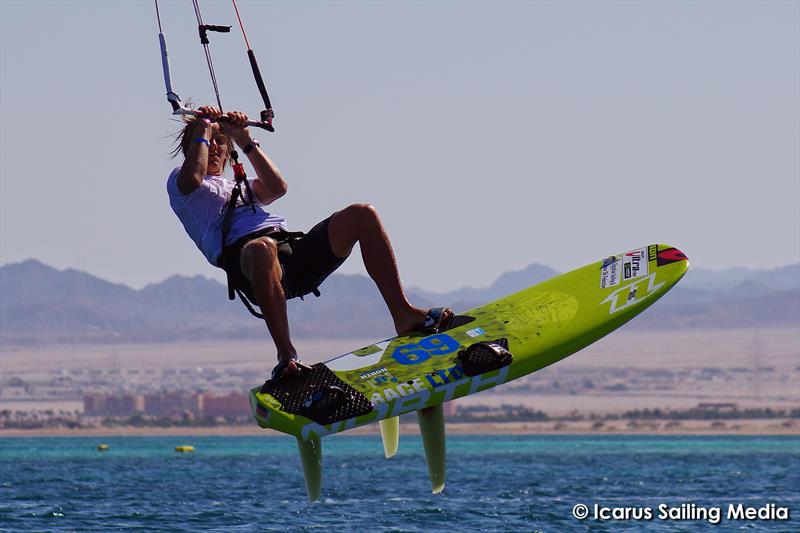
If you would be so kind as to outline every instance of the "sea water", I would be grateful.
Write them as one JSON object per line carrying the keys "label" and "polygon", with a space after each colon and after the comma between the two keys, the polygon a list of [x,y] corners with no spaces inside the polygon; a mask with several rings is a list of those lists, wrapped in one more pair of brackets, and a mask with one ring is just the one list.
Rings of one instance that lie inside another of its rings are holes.
{"label": "sea water", "polygon": [[[399,455],[389,460],[383,458],[380,437],[338,435],[323,439],[324,465],[322,499],[308,504],[294,438],[281,436],[241,437],[128,437],[0,438],[0,531],[295,531],[490,532],[533,531],[800,531],[800,436],[737,437],[657,436],[452,436],[448,438],[447,485],[443,494],[432,495],[420,439],[415,436],[401,437]],[[772,518],[728,518],[730,505],[742,507]],[[185,444],[194,446],[195,453],[175,453],[174,447]],[[658,506],[665,506],[673,516],[661,519]],[[708,509],[720,508],[721,519],[715,522]],[[106,453],[95,450],[99,442],[110,445]],[[575,518],[585,504],[588,517]],[[651,518],[642,517],[643,509],[651,509]],[[774,514],[783,507],[789,518]]]}

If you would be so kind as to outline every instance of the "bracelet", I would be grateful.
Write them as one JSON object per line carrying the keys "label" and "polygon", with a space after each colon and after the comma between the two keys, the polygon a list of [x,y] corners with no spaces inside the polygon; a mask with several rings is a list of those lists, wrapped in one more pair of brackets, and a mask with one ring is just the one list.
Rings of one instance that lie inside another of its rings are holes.
{"label": "bracelet", "polygon": [[209,147],[210,147],[210,141],[202,137],[198,137],[195,141],[196,142],[204,143],[205,144]]}

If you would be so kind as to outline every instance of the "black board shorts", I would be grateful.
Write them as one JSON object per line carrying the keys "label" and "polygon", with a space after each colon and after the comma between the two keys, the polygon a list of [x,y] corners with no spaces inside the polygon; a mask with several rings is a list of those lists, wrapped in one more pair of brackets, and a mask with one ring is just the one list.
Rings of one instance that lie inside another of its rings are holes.
{"label": "black board shorts", "polygon": [[240,255],[243,248],[250,241],[265,236],[271,237],[279,243],[278,256],[283,272],[281,280],[286,299],[304,296],[315,291],[320,284],[344,262],[346,258],[339,258],[332,251],[328,234],[328,228],[331,216],[316,225],[300,238],[281,243],[285,236],[285,232],[266,230],[249,234],[224,248],[219,263],[226,272],[233,287],[240,290],[253,303],[258,305],[250,282],[241,270]]}

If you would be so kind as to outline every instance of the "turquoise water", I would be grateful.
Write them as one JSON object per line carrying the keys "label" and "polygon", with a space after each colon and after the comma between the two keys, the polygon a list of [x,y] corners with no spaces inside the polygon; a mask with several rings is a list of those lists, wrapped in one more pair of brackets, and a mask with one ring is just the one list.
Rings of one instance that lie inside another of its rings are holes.
{"label": "turquoise water", "polygon": [[[324,438],[324,477],[322,501],[308,504],[294,441],[291,437],[220,437],[0,438],[0,531],[326,531],[459,532],[478,531],[695,531],[699,530],[800,531],[800,437],[502,436],[449,436],[446,493],[432,496],[419,437],[402,437],[398,457],[383,460],[380,438],[340,436]],[[581,503],[589,506],[650,508],[655,516],[649,520],[578,520],[571,514],[574,506]],[[727,520],[727,504],[761,507],[771,503],[789,508],[790,520]],[[693,503],[699,506],[723,508],[719,526],[705,519],[667,520],[658,518],[658,504],[678,508]],[[193,444],[194,454],[178,454],[172,450],[179,444]],[[99,442],[110,444],[110,451],[101,453],[94,449]]]}

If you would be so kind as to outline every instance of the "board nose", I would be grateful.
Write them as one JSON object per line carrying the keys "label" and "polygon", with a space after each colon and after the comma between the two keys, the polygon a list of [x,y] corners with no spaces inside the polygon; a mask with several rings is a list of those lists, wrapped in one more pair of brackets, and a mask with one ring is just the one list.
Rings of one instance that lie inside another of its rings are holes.
{"label": "board nose", "polygon": [[657,247],[657,261],[659,266],[671,263],[686,261],[688,265],[689,258],[683,251],[674,246],[663,244],[659,244]]}
{"label": "board nose", "polygon": [[688,261],[689,259],[688,257],[684,252],[677,248],[673,247],[674,252],[673,253],[676,258],[681,258],[684,260]]}

